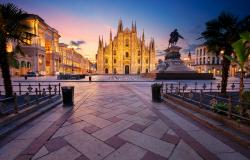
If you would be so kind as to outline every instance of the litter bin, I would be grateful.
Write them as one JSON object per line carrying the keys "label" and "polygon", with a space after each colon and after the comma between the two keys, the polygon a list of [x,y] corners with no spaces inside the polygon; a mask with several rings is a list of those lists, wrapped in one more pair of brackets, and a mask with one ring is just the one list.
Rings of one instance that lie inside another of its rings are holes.
{"label": "litter bin", "polygon": [[74,86],[63,86],[65,87],[60,87],[62,88],[63,102],[64,106],[73,106],[74,102],[73,99],[74,101]]}
{"label": "litter bin", "polygon": [[152,93],[152,101],[155,102],[161,102],[162,101],[161,98],[161,92],[162,84],[155,83],[151,85]]}

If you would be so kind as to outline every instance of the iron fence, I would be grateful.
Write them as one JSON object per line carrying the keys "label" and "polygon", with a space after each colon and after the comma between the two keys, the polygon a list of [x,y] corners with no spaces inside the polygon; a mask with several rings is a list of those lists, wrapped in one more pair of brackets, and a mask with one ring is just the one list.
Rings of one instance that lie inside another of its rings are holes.
{"label": "iron fence", "polygon": [[[204,83],[200,84],[196,82],[193,84],[182,83],[178,82],[180,83],[162,83],[162,93],[171,95],[184,100],[195,105],[195,106],[223,115],[227,116],[229,119],[233,119],[240,120],[246,122],[250,125],[250,115],[247,114],[243,114],[243,113],[241,109],[243,108],[241,107],[250,109],[250,105],[249,103],[241,102],[239,99],[239,83],[229,83],[228,86],[227,90],[228,92],[227,97],[222,97],[220,94],[221,84],[219,83],[208,83],[210,84]],[[249,83],[245,83],[244,86],[244,91],[248,91],[250,90]]]}
{"label": "iron fence", "polygon": [[[5,96],[1,94],[4,92],[0,90],[0,114],[4,115],[5,114],[13,113],[18,113],[18,111],[30,106],[34,104],[38,104],[42,101],[46,99],[51,99],[52,96],[61,94],[61,85],[60,83],[50,84],[40,84],[42,83],[34,84],[23,84],[20,83],[12,85],[13,89],[13,96],[11,97],[5,98]],[[0,87],[4,88],[3,87],[3,85],[0,85]]]}

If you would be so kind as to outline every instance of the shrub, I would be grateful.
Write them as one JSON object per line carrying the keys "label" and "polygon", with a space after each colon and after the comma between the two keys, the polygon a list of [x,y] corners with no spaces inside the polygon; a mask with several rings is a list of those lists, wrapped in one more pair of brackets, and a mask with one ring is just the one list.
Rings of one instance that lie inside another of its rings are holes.
{"label": "shrub", "polygon": [[228,111],[228,105],[226,103],[220,102],[215,105],[214,106],[214,111],[220,114],[226,114],[222,111]]}
{"label": "shrub", "polygon": [[243,105],[242,103],[243,109],[248,110],[246,109],[250,109],[250,91],[245,91],[242,96],[242,101]]}

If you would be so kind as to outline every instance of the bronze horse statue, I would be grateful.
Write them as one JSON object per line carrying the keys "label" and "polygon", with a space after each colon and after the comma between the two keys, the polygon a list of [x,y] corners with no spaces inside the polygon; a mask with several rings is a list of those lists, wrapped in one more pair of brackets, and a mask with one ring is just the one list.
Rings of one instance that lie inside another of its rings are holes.
{"label": "bronze horse statue", "polygon": [[179,38],[184,39],[180,34],[179,34],[177,29],[176,29],[172,32],[171,32],[169,41],[169,45],[168,48],[172,46],[175,46],[177,43],[179,39]]}

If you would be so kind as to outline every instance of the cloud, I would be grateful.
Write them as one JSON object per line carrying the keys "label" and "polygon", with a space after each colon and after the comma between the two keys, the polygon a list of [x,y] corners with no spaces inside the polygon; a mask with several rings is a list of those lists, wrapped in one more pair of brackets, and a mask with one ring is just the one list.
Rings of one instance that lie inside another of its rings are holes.
{"label": "cloud", "polygon": [[77,47],[81,45],[86,43],[86,42],[82,40],[76,41],[72,41],[74,40],[70,41],[70,44],[73,46],[77,46]]}

